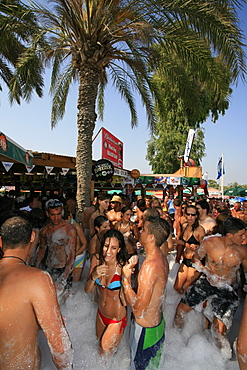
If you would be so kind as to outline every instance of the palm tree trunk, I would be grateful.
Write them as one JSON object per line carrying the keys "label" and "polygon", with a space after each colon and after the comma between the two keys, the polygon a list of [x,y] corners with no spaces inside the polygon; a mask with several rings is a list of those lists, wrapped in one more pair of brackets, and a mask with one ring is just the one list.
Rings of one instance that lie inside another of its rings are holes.
{"label": "palm tree trunk", "polygon": [[77,117],[78,135],[76,159],[77,183],[77,197],[78,211],[82,212],[85,206],[88,207],[90,204],[90,185],[92,174],[92,138],[95,126],[97,116],[95,110],[96,101],[98,89],[99,79],[98,69],[94,68],[91,68],[87,66],[83,66],[80,71],[80,77],[78,101],[78,113]]}

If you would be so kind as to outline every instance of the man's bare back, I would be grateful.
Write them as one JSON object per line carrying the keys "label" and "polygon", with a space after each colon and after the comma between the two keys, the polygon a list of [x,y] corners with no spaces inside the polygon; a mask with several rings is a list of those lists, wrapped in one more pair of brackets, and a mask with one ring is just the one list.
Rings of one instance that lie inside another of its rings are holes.
{"label": "man's bare back", "polygon": [[[58,304],[54,285],[51,278],[47,273],[32,267],[26,266],[25,261],[28,255],[29,249],[34,237],[31,224],[26,220],[18,216],[8,219],[1,228],[1,241],[4,251],[4,255],[0,262],[0,369],[9,370],[31,369],[36,370],[40,369],[41,358],[38,343],[38,331],[40,326],[46,336],[51,352],[54,363],[58,369],[71,369],[73,354],[69,337],[64,325]],[[20,241],[15,241],[19,238]]]}
{"label": "man's bare back", "polygon": [[[144,247],[146,254],[146,258],[141,267],[138,277],[138,284],[137,293],[131,288],[131,276],[133,269],[137,262],[137,256],[132,256],[128,262],[123,268],[123,286],[126,299],[132,309],[135,320],[131,324],[132,337],[131,340],[131,369],[148,369],[153,360],[157,368],[160,360],[158,354],[162,347],[165,339],[165,323],[162,312],[162,306],[168,273],[168,264],[166,258],[160,248],[167,238],[170,233],[170,227],[166,221],[158,217],[148,217],[143,226],[143,230],[141,234],[140,241]],[[143,343],[144,337],[147,341],[145,350]]]}
{"label": "man's bare back", "polygon": [[[144,327],[151,327],[156,326],[160,323],[161,319],[161,309],[164,298],[164,293],[167,281],[168,271],[169,270],[168,263],[166,258],[159,248],[151,257],[147,257],[144,261],[140,270],[138,277],[138,286],[141,289],[138,289],[138,293],[144,302],[149,298],[149,302],[148,304],[139,317],[135,315],[136,322],[140,325]],[[151,292],[151,298],[145,291],[147,288],[145,281],[148,282],[148,285]]]}
{"label": "man's bare back", "polygon": [[20,263],[14,263],[10,267],[10,262],[2,259],[0,273],[0,305],[1,309],[0,324],[0,368],[5,370],[10,369],[39,369],[41,360],[37,337],[38,333],[38,324],[42,327],[47,338],[52,343],[54,356],[63,348],[70,350],[70,342],[62,321],[62,319],[58,305],[56,301],[56,296],[54,286],[49,275],[40,270],[26,266]]}
{"label": "man's bare back", "polygon": [[212,217],[208,216],[203,220],[200,220],[199,223],[205,230],[206,235],[211,233],[213,229],[213,228],[216,224],[216,222]]}
{"label": "man's bare back", "polygon": [[[142,265],[138,275],[138,289],[136,293],[128,288],[130,281],[131,272],[137,261],[134,259],[130,259],[129,264],[123,267],[123,271],[126,278],[123,285],[125,290],[125,294],[134,314],[136,322],[143,327],[152,327],[156,326],[160,323],[163,298],[164,292],[166,285],[168,273],[168,264],[166,258],[159,247],[157,247],[154,235],[150,234],[149,227],[150,223],[149,221],[145,221],[142,233],[140,238],[141,242],[145,249],[146,253],[146,257]],[[167,230],[170,231],[169,226],[162,218],[159,222],[167,224]],[[152,219],[152,223],[158,222],[156,218],[150,218],[147,219]],[[168,231],[164,240],[168,238]]]}

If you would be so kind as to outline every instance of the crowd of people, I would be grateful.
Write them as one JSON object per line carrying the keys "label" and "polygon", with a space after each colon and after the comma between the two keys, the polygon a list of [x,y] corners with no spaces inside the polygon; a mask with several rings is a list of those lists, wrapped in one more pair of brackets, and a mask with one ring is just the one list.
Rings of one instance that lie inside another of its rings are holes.
{"label": "crowd of people", "polygon": [[[230,327],[240,301],[245,299],[245,278],[247,271],[247,200],[235,203],[233,208],[227,200],[208,199],[204,197],[182,201],[170,193],[162,200],[151,196],[139,197],[133,201],[125,195],[102,193],[97,194],[90,207],[84,210],[80,219],[76,218],[76,201],[71,193],[65,197],[40,198],[34,195],[29,198],[19,200],[10,194],[0,198],[0,309],[0,369],[39,369],[41,361],[38,343],[38,330],[42,329],[47,339],[55,366],[59,369],[71,369],[73,365],[73,350],[60,308],[70,294],[74,282],[81,284],[86,294],[92,295],[98,307],[95,324],[100,356],[110,356],[115,353],[123,337],[128,322],[130,326],[130,368],[138,370],[150,368],[158,368],[165,340],[165,320],[163,313],[167,280],[169,275],[168,255],[174,255],[174,262],[179,264],[174,289],[181,297],[174,315],[174,327],[181,331],[186,320],[186,314],[193,309],[200,310],[205,317],[205,329],[211,329],[214,340],[220,351],[231,350],[226,334]],[[247,307],[245,303],[236,349],[240,370],[247,370],[247,344],[245,332],[247,324]],[[81,278],[85,263],[88,269],[86,281]]]}

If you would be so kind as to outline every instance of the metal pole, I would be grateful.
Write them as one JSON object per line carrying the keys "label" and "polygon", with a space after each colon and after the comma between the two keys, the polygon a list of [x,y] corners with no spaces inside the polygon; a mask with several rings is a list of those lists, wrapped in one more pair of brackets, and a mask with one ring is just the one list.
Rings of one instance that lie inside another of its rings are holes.
{"label": "metal pole", "polygon": [[224,153],[222,153],[222,170],[221,183],[221,187],[222,201],[224,198]]}
{"label": "metal pole", "polygon": [[100,128],[100,129],[92,140],[92,144],[94,142],[97,137],[100,133],[103,127]]}

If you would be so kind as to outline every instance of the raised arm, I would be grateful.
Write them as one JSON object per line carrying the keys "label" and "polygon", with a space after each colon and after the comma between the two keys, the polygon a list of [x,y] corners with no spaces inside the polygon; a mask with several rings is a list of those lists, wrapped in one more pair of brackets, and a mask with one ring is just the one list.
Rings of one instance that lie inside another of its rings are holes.
{"label": "raised arm", "polygon": [[134,222],[131,227],[132,233],[133,231],[133,237],[134,235],[133,241],[135,242],[139,241],[140,235],[139,231],[136,224]]}
{"label": "raised arm", "polygon": [[38,322],[46,337],[52,356],[54,363],[59,370],[67,370],[72,369],[73,353],[70,339],[64,324],[58,304],[54,285],[50,275],[42,271],[39,271],[32,287],[31,299],[31,303]]}
{"label": "raised arm", "polygon": [[[123,268],[123,284],[125,296],[128,303],[131,307],[134,315],[137,319],[142,317],[148,307],[152,297],[153,291],[154,286],[158,278],[157,273],[155,270],[155,266],[152,261],[144,262],[138,276],[138,289],[136,294],[131,286],[131,278],[132,270],[135,265],[134,261],[132,256],[128,263]],[[148,288],[146,287],[148,283]]]}
{"label": "raised arm", "polygon": [[209,271],[207,267],[202,264],[201,261],[207,254],[207,249],[209,241],[207,238],[206,240],[202,241],[202,242],[197,250],[196,249],[193,257],[193,259],[192,257],[194,267],[200,272],[207,274],[208,272]]}
{"label": "raised arm", "polygon": [[99,278],[107,273],[107,266],[104,264],[99,265],[99,261],[97,255],[93,255],[92,259],[91,260],[90,269],[89,271],[87,280],[85,284],[84,290],[86,294],[88,294],[93,290],[95,282],[96,279]]}

